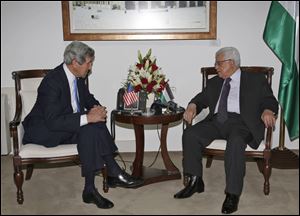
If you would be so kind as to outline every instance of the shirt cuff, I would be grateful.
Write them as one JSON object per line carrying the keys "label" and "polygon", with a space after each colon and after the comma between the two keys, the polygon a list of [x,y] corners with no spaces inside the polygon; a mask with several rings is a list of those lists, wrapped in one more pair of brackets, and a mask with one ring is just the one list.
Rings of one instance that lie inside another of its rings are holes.
{"label": "shirt cuff", "polygon": [[88,124],[87,117],[87,115],[85,114],[83,115],[81,115],[80,120],[80,126],[83,126]]}

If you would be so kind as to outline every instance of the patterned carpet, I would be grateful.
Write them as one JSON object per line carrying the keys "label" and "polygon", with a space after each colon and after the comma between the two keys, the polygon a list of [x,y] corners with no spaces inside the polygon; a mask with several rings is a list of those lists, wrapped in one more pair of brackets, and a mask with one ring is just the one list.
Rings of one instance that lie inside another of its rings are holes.
{"label": "patterned carpet", "polygon": [[[199,214],[214,215],[221,214],[221,207],[225,197],[224,192],[224,164],[222,160],[214,160],[212,164],[211,168],[204,168],[204,172],[205,192],[200,194],[194,194],[191,198],[180,200],[173,199],[174,194],[183,188],[182,180],[174,180],[161,182],[152,184],[136,189],[111,188],[107,194],[104,194],[102,190],[102,177],[96,177],[96,184],[101,194],[105,197],[111,200],[115,204],[114,208],[107,210],[98,209],[95,205],[83,203],[81,197],[84,181],[80,174],[80,168],[77,164],[64,167],[44,168],[38,168],[33,171],[33,175],[31,181],[24,181],[23,187],[24,197],[24,201],[23,205],[18,205],[16,199],[16,188],[13,181],[13,170],[12,161],[10,156],[1,156],[1,214],[31,214],[35,215],[52,214],[70,214],[74,215],[85,214],[112,214],[116,215],[169,214],[186,215]],[[272,169],[272,174],[270,180],[270,195],[266,196],[263,193],[263,177],[259,172],[255,162],[247,162],[247,167],[243,192],[240,199],[238,211],[233,214],[288,215],[299,215],[299,169]],[[134,153],[122,153],[121,155],[125,162],[118,161],[123,168],[125,163],[127,172],[130,172],[130,166],[134,158]],[[181,152],[171,152],[170,156],[175,165],[181,170]],[[147,152],[144,158],[144,165],[149,166],[155,159],[156,152]],[[163,168],[162,160],[160,154],[152,167]]]}

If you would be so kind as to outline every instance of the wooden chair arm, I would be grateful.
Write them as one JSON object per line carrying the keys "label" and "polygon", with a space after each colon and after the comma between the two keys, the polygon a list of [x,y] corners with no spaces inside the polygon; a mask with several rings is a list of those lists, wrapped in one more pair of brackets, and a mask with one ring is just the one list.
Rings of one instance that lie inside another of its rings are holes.
{"label": "wooden chair arm", "polygon": [[267,129],[265,141],[265,149],[271,150],[272,145],[272,141],[273,127],[268,127]]}
{"label": "wooden chair arm", "polygon": [[20,119],[20,115],[16,116],[18,115],[16,115],[13,120],[9,123],[10,130],[14,129],[12,128],[17,128],[21,121]]}
{"label": "wooden chair arm", "polygon": [[21,115],[22,105],[20,105],[16,107],[16,110],[14,118],[9,124],[10,132],[10,136],[12,137],[13,141],[13,150],[14,156],[20,155],[19,154],[19,148],[18,131],[18,126],[20,125],[21,121]]}
{"label": "wooden chair arm", "polygon": [[271,157],[272,138],[273,131],[273,127],[268,127],[267,129],[265,141],[264,140],[265,147],[263,151],[263,153],[264,157],[263,155],[265,161],[265,165],[266,167],[270,167]]}

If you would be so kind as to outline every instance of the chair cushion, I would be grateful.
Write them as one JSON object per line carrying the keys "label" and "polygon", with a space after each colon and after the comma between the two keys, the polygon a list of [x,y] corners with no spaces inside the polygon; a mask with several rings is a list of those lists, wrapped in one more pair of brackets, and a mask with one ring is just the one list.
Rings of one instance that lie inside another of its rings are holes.
{"label": "chair cushion", "polygon": [[[212,149],[225,150],[226,144],[226,140],[221,139],[217,139],[213,141],[210,145],[205,148],[209,149]],[[251,148],[248,144],[246,150],[247,151],[263,151],[265,148],[264,141],[262,141],[259,146],[258,149],[255,149]]]}
{"label": "chair cushion", "polygon": [[55,147],[52,147],[48,148],[41,145],[35,144],[27,144],[22,146],[19,153],[19,154],[21,158],[40,158],[55,157],[66,156],[77,155],[78,153],[77,148],[77,144],[67,144],[59,145]]}
{"label": "chair cushion", "polygon": [[[216,139],[208,146],[205,148],[210,149],[225,150],[226,146],[226,140],[220,139]],[[208,114],[210,109],[206,108],[195,117],[193,121],[193,124],[195,124],[200,121],[204,119]],[[265,148],[264,141],[262,141],[259,146],[258,149],[254,149],[247,145],[246,151],[263,151]]]}
{"label": "chair cushion", "polygon": [[[35,144],[28,144],[24,145],[21,145],[20,148],[19,154],[21,158],[41,158],[56,157],[65,156],[78,155],[77,146],[77,144],[65,144],[54,147],[48,148],[41,145]],[[37,95],[37,91],[35,90],[21,90],[20,93],[22,101],[23,110],[22,111],[22,120],[30,112],[33,106],[36,101]],[[19,138],[20,140],[23,135],[23,128],[21,124],[21,126],[17,128],[21,129],[18,131],[20,136]]]}
{"label": "chair cushion", "polygon": [[37,95],[37,91],[35,90],[21,90],[20,92],[22,103],[22,119],[24,119],[29,113],[33,107],[33,106],[36,101]]}

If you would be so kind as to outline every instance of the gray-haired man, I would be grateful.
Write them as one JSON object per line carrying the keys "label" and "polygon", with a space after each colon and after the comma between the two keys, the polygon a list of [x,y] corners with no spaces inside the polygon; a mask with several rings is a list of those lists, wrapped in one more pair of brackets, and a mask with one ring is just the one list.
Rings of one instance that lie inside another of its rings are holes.
{"label": "gray-haired man", "polygon": [[275,125],[275,115],[278,111],[278,104],[266,79],[263,74],[243,72],[240,68],[240,56],[238,50],[233,47],[225,47],[216,52],[215,67],[219,75],[209,80],[205,89],[191,100],[184,114],[184,119],[191,124],[193,118],[204,108],[209,108],[209,114],[204,120],[183,131],[183,152],[184,158],[183,167],[184,173],[191,177],[186,187],[174,195],[174,198],[186,198],[191,196],[196,192],[200,193],[204,191],[204,183],[202,179],[203,170],[202,165],[202,150],[207,146],[215,139],[227,139],[224,161],[225,165],[226,183],[225,191],[226,197],[222,207],[222,213],[229,214],[237,210],[238,206],[239,198],[242,192],[243,184],[243,180],[245,173],[245,151],[247,144],[256,150],[264,136],[264,128]]}

